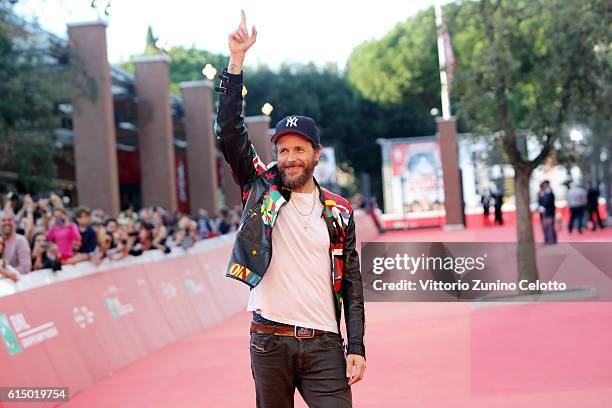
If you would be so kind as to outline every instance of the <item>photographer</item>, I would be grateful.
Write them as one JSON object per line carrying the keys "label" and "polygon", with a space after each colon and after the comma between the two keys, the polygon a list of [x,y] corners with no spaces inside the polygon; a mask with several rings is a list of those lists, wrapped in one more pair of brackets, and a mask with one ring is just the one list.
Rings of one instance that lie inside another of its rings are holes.
{"label": "photographer", "polygon": [[121,260],[129,256],[129,254],[133,246],[138,233],[137,231],[129,232],[127,225],[121,225],[113,232],[107,229],[106,233],[113,239],[108,240],[109,244],[106,250],[106,256],[112,261],[116,261]]}
{"label": "photographer", "polygon": [[60,252],[58,246],[48,241],[45,232],[37,232],[32,239],[32,269],[35,270],[44,269],[61,270],[61,261]]}
{"label": "photographer", "polygon": [[160,241],[157,241],[154,234],[154,226],[150,224],[144,223],[140,226],[138,233],[137,240],[133,247],[129,252],[130,255],[137,256],[141,255],[145,251],[156,249],[158,249],[165,253],[169,253],[169,248],[165,245],[166,241],[165,238]]}

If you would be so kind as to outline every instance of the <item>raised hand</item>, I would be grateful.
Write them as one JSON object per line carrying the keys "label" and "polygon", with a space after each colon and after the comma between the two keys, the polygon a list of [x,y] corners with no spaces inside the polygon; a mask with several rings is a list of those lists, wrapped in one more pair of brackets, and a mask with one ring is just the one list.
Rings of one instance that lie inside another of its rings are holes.
{"label": "raised hand", "polygon": [[229,46],[230,50],[230,54],[243,54],[256,42],[257,32],[255,26],[252,27],[252,32],[249,36],[246,23],[246,18],[244,10],[241,10],[241,22],[236,30],[229,34],[228,39]]}

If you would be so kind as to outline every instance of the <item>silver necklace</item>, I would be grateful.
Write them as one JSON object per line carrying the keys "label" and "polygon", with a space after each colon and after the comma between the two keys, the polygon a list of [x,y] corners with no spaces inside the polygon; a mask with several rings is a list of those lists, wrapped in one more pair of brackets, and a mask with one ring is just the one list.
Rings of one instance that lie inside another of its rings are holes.
{"label": "silver necklace", "polygon": [[[293,203],[292,204],[296,210],[303,219],[304,228],[305,232],[310,226],[307,221],[308,221],[314,209],[316,201],[316,197],[313,197],[312,204],[312,206],[310,210],[307,214],[303,214],[299,209],[292,198],[289,200]],[[316,187],[313,191],[313,196],[316,191]]]}

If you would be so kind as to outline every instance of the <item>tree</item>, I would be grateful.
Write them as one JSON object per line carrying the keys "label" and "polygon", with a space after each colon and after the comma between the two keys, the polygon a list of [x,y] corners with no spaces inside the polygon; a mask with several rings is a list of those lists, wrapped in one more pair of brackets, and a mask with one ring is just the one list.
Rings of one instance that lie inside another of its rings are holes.
{"label": "tree", "polygon": [[21,26],[9,8],[0,5],[0,96],[0,168],[14,170],[17,174],[17,183],[26,191],[34,193],[51,189],[56,172],[54,161],[54,139],[53,130],[59,127],[59,117],[56,110],[56,102],[60,100],[69,100],[69,84],[66,70],[61,66],[48,63],[54,53],[60,56],[66,53],[58,46],[56,51],[52,46],[48,49],[42,50],[34,48],[36,34]]}
{"label": "tree", "polygon": [[[457,64],[452,97],[453,105],[459,118],[459,126],[491,139],[491,145],[502,145],[505,160],[515,168],[519,279],[537,280],[532,219],[530,210],[529,181],[533,169],[543,162],[555,148],[561,154],[568,142],[564,130],[571,121],[585,121],[589,118],[609,116],[609,100],[601,96],[600,88],[610,84],[610,2],[597,0],[566,1],[562,0],[483,0],[452,3],[443,8],[453,43]],[[380,40],[367,42],[354,49],[348,64],[348,78],[366,99],[385,104],[399,104],[405,107],[420,106],[422,110],[438,105],[439,86],[433,7],[398,25]],[[527,137],[540,143],[537,151],[527,151]]]}
{"label": "tree", "polygon": [[[518,247],[517,254],[519,279],[534,281],[538,278],[535,254],[532,218],[530,209],[529,182],[533,170],[545,161],[553,150],[567,145],[564,130],[569,121],[584,118],[585,107],[598,107],[597,89],[599,81],[610,82],[610,71],[595,54],[596,44],[610,44],[610,8],[598,0],[584,0],[576,3],[559,0],[518,1],[514,0],[483,0],[463,3],[456,17],[464,22],[464,30],[455,36],[472,45],[463,49],[461,67],[456,80],[460,114],[477,129],[493,135],[494,139],[501,140],[505,153],[515,172],[515,181]],[[540,146],[534,151],[528,151],[525,138],[537,141]]]}
{"label": "tree", "polygon": [[398,24],[380,40],[371,40],[360,45],[353,50],[347,62],[347,79],[366,99],[385,105],[415,106],[424,116],[428,116],[431,108],[439,105],[439,75],[437,55],[435,21],[432,7],[408,19],[404,24]]}
{"label": "tree", "polygon": [[193,46],[188,48],[182,47],[175,47],[171,48],[168,54],[171,59],[170,66],[170,73],[171,91],[177,94],[180,94],[179,83],[183,81],[202,80],[203,78],[202,70],[205,65],[209,63],[213,66],[220,72],[222,68],[228,65],[229,57],[222,54],[218,54],[203,50],[198,49]]}
{"label": "tree", "polygon": [[152,55],[159,54],[160,52],[156,43],[157,43],[158,37],[155,37],[153,33],[152,27],[149,25],[147,28],[145,47],[143,55]]}

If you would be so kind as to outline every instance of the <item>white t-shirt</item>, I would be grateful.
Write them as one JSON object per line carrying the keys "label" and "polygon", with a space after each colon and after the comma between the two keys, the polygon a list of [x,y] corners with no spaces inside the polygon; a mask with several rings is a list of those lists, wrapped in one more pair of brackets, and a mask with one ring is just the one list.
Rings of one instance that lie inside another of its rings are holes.
{"label": "white t-shirt", "polygon": [[[287,324],[318,329],[338,333],[335,311],[329,250],[330,240],[325,220],[321,216],[324,208],[318,197],[318,189],[312,193],[300,193],[292,192],[290,201],[281,208],[272,231],[272,258],[265,275],[256,287],[251,290],[247,310],[259,312],[264,318]],[[314,208],[310,216],[303,216],[296,210],[295,205],[302,214],[309,214],[314,199]]]}

